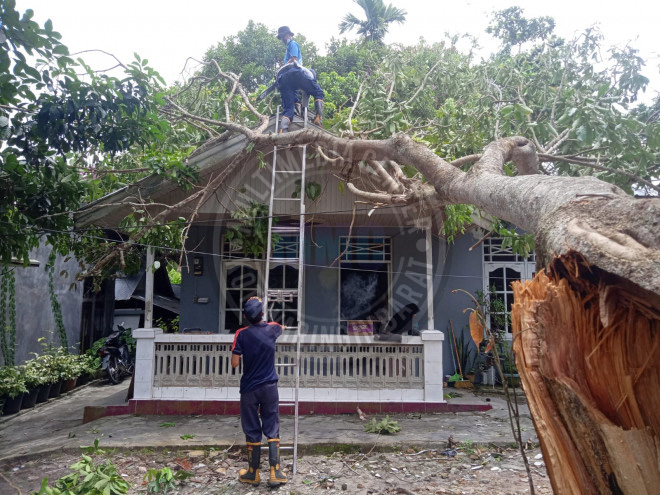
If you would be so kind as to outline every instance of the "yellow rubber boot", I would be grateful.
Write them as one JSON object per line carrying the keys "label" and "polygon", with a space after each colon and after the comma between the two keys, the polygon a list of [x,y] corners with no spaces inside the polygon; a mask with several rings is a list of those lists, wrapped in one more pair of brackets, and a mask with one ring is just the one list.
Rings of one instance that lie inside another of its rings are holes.
{"label": "yellow rubber boot", "polygon": [[269,459],[270,471],[269,475],[268,486],[272,487],[276,487],[286,483],[288,478],[283,473],[281,469],[279,456],[280,440],[279,438],[277,439],[268,439],[269,453]]}
{"label": "yellow rubber boot", "polygon": [[238,478],[240,482],[250,484],[256,485],[260,483],[260,476],[259,472],[261,452],[261,444],[257,443],[247,442],[248,456],[248,469],[240,469]]}

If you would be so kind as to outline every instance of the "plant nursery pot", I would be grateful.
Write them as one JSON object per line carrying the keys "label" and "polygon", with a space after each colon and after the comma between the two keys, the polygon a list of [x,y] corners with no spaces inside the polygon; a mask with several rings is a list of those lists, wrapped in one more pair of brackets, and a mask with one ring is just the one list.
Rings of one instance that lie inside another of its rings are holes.
{"label": "plant nursery pot", "polygon": [[62,382],[60,381],[58,382],[52,383],[48,397],[51,398],[55,398],[59,396],[61,391],[62,386]]}
{"label": "plant nursery pot", "polygon": [[468,380],[459,380],[455,382],[455,388],[469,389],[474,387],[473,383]]}
{"label": "plant nursery pot", "polygon": [[474,373],[469,373],[465,375],[465,378],[470,381],[470,382],[474,384],[476,376]]}
{"label": "plant nursery pot", "polygon": [[37,398],[39,391],[39,387],[35,387],[28,392],[24,394],[23,400],[21,408],[26,409],[32,408],[36,405]]}
{"label": "plant nursery pot", "polygon": [[37,404],[45,402],[48,400],[51,387],[51,384],[44,384],[39,387],[38,388],[37,400],[36,401]]}
{"label": "plant nursery pot", "polygon": [[21,394],[14,398],[5,397],[5,402],[3,408],[3,414],[6,415],[14,414],[20,411],[23,398],[23,394]]}
{"label": "plant nursery pot", "polygon": [[63,383],[62,390],[62,392],[68,392],[74,389],[76,385],[77,379],[78,378],[74,378],[64,381]]}
{"label": "plant nursery pot", "polygon": [[85,374],[78,377],[76,384],[77,387],[79,387],[89,383],[90,379],[90,377],[89,376]]}

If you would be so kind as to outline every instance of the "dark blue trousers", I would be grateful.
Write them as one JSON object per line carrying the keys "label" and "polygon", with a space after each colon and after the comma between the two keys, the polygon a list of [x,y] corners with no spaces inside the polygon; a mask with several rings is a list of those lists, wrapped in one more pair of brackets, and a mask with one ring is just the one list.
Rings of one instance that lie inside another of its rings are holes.
{"label": "dark blue trousers", "polygon": [[240,408],[242,426],[247,442],[258,443],[262,442],[262,434],[269,439],[274,438],[279,438],[279,431],[280,427],[279,416],[279,399],[278,386],[277,382],[272,382],[261,386],[253,391],[245,393],[241,393]]}
{"label": "dark blue trousers", "polygon": [[292,120],[294,115],[294,106],[296,99],[298,90],[302,89],[304,91],[315,99],[324,100],[324,92],[316,81],[306,77],[301,69],[293,68],[280,76],[278,80],[278,85],[281,95],[283,111],[282,115]]}

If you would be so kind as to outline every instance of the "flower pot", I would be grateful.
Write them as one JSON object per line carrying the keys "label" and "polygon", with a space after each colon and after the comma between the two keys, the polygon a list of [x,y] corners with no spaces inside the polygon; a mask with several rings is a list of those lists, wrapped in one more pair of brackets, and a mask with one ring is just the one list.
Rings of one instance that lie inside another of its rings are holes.
{"label": "flower pot", "polygon": [[67,380],[63,382],[62,391],[63,392],[68,392],[74,389],[76,385],[77,379],[78,378],[73,378]]}
{"label": "flower pot", "polygon": [[36,401],[37,404],[45,402],[48,400],[51,387],[51,384],[44,384],[39,387],[38,388],[37,400]]}
{"label": "flower pot", "polygon": [[61,381],[57,381],[59,382],[52,383],[50,389],[50,391],[48,397],[51,398],[55,398],[59,396],[61,391],[62,383]]}
{"label": "flower pot", "polygon": [[23,401],[21,407],[23,409],[27,409],[32,408],[36,405],[37,398],[39,391],[39,387],[35,387],[28,392],[24,394]]}
{"label": "flower pot", "polygon": [[474,373],[469,373],[465,375],[465,378],[470,381],[470,382],[474,384],[476,376]]}
{"label": "flower pot", "polygon": [[5,402],[3,408],[3,414],[6,415],[14,414],[20,411],[23,398],[23,394],[21,394],[16,397],[12,398],[6,397]]}
{"label": "flower pot", "polygon": [[79,376],[77,380],[77,386],[79,387],[87,384],[90,380],[90,376],[86,374]]}

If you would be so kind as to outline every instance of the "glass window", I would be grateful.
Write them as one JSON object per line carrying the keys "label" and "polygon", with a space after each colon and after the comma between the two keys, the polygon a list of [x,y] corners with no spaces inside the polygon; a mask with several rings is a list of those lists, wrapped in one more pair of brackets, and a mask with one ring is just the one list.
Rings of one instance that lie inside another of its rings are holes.
{"label": "glass window", "polygon": [[513,301],[513,291],[510,285],[516,281],[531,279],[534,275],[535,265],[535,253],[531,252],[527,258],[514,253],[510,247],[502,248],[502,238],[487,238],[483,244],[484,280],[484,293],[490,294],[489,323],[493,330],[503,332],[506,339],[512,339],[512,331],[510,321],[510,313]]}
{"label": "glass window", "polygon": [[379,326],[378,321],[386,323],[390,316],[391,260],[391,242],[389,237],[340,237],[340,244],[341,261],[340,266],[340,300],[339,317],[341,334],[346,333],[348,320],[373,320],[375,326]]}

